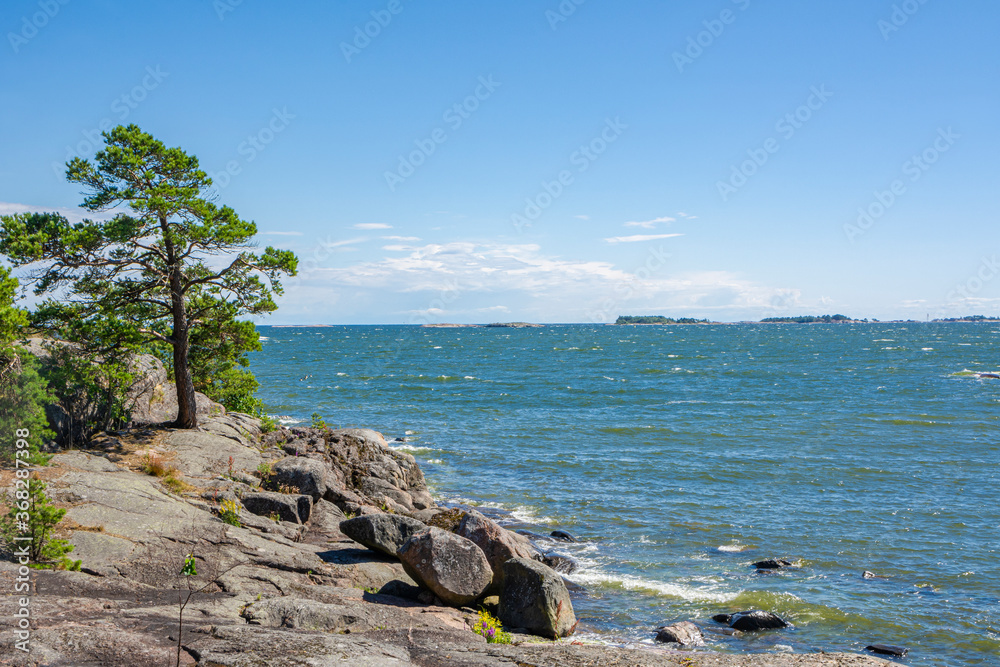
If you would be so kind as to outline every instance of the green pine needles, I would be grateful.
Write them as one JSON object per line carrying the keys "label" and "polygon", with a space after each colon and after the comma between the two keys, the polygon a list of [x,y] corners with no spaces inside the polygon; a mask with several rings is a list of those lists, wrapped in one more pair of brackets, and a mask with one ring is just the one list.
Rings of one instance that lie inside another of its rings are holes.
{"label": "green pine needles", "polygon": [[7,501],[11,506],[6,515],[0,518],[0,535],[8,549],[14,553],[15,557],[27,557],[29,567],[79,570],[82,561],[69,559],[66,555],[75,549],[67,540],[52,538],[53,530],[65,514],[67,510],[52,506],[51,501],[45,492],[47,485],[35,476],[27,479],[18,479],[13,497],[8,496]]}

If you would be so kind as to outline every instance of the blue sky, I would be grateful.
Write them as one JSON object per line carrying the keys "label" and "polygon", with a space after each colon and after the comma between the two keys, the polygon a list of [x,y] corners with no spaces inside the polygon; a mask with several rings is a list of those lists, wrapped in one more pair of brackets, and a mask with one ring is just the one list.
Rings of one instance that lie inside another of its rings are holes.
{"label": "blue sky", "polygon": [[60,173],[69,156],[93,157],[101,124],[135,123],[161,140],[195,154],[217,183],[219,200],[258,224],[261,243],[296,250],[303,266],[267,323],[610,322],[619,314],[663,314],[725,321],[807,313],[834,313],[885,319],[1000,312],[1000,235],[997,230],[1000,93],[1000,6],[988,0],[845,0],[836,3],[748,0],[686,2],[564,0],[482,3],[398,0],[268,3],[258,0],[179,0],[169,3],[131,3],[115,0],[6,0],[0,9],[0,136],[0,212],[63,209],[72,215],[82,196]]}

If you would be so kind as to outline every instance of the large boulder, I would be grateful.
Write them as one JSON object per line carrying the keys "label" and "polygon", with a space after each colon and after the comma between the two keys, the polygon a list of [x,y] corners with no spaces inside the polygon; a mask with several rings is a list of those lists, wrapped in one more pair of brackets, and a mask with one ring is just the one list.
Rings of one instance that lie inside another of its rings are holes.
{"label": "large boulder", "polygon": [[427,588],[446,604],[458,607],[472,603],[484,593],[492,581],[493,573],[483,551],[471,540],[431,526],[428,530],[413,535],[402,545],[397,554],[403,565],[404,570],[416,581]]}
{"label": "large boulder", "polygon": [[527,558],[513,558],[504,563],[504,586],[500,596],[498,615],[504,625],[513,628],[523,628],[534,634],[554,639],[567,636],[575,631],[577,622],[567,588],[561,576],[546,565]]}
{"label": "large boulder", "polygon": [[244,507],[254,515],[269,517],[276,515],[283,521],[287,521],[295,523],[305,523],[309,519],[312,507],[312,497],[305,495],[295,495],[267,492],[245,493],[241,500]]}
{"label": "large boulder", "polygon": [[390,514],[371,514],[353,518],[340,522],[340,530],[344,535],[368,548],[396,558],[397,553],[410,537],[427,529],[426,525],[419,521],[405,516]]}
{"label": "large boulder", "polygon": [[274,484],[285,485],[298,490],[299,493],[311,496],[315,502],[326,494],[327,489],[326,478],[328,474],[328,468],[322,461],[300,456],[290,456],[277,461],[272,467],[272,475],[269,481]]}
{"label": "large boulder", "polygon": [[456,529],[455,534],[469,539],[482,549],[493,571],[492,591],[499,592],[503,584],[503,564],[512,558],[522,558],[541,560],[541,555],[526,538],[505,529],[495,522],[474,510],[469,510],[464,516]]}

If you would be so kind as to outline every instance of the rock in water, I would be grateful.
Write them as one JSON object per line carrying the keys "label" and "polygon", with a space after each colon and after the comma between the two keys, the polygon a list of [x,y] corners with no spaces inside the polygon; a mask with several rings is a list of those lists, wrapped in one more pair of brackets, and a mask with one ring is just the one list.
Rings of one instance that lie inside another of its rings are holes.
{"label": "rock in water", "polygon": [[573,536],[566,532],[561,530],[555,530],[550,533],[551,537],[558,540],[568,542],[578,542]]}
{"label": "rock in water", "polygon": [[434,527],[414,534],[401,546],[397,554],[407,574],[431,591],[446,604],[457,607],[469,604],[478,598],[492,582],[493,574],[486,556],[480,548],[470,540]]}
{"label": "rock in water", "polygon": [[570,574],[577,570],[579,566],[576,560],[571,557],[555,552],[547,552],[543,558],[543,562],[554,570],[562,574]]}
{"label": "rock in water", "polygon": [[733,615],[731,614],[719,614],[712,616],[712,620],[716,622],[728,625],[732,619]]}
{"label": "rock in water", "polygon": [[693,623],[689,621],[684,621],[672,625],[659,628],[655,640],[659,642],[668,643],[676,643],[684,645],[696,645],[702,643],[703,636],[699,628]]}
{"label": "rock in water", "polygon": [[427,529],[426,525],[415,519],[399,515],[389,514],[371,514],[353,518],[340,522],[340,531],[351,539],[370,549],[397,558],[397,552],[410,537]]}
{"label": "rock in water", "polygon": [[729,626],[734,629],[742,631],[755,631],[786,628],[791,625],[775,614],[765,611],[757,610],[734,613],[729,620]]}
{"label": "rock in water", "polygon": [[874,579],[877,577],[876,576],[873,572],[865,570],[861,576],[865,579]]}
{"label": "rock in water", "polygon": [[501,589],[503,581],[503,564],[512,558],[523,558],[540,560],[541,556],[524,537],[507,530],[475,510],[471,510],[465,514],[454,533],[469,539],[482,549],[493,572],[493,580],[491,588],[497,591]]}
{"label": "rock in water", "polygon": [[305,523],[309,519],[312,507],[312,497],[305,495],[293,495],[267,492],[245,493],[241,500],[244,507],[253,514],[260,516],[271,517],[274,513],[283,521],[287,521],[295,523]]}
{"label": "rock in water", "polygon": [[872,651],[877,654],[888,655],[896,657],[904,657],[908,652],[908,648],[894,645],[875,644],[873,645],[866,646],[866,650]]}
{"label": "rock in water", "polygon": [[500,596],[498,615],[503,624],[509,627],[524,628],[535,634],[553,639],[568,636],[575,631],[577,623],[567,588],[560,575],[544,564],[525,558],[513,558],[504,563],[504,586]]}
{"label": "rock in water", "polygon": [[779,569],[793,566],[790,561],[782,559],[768,559],[753,563],[753,566],[759,569]]}

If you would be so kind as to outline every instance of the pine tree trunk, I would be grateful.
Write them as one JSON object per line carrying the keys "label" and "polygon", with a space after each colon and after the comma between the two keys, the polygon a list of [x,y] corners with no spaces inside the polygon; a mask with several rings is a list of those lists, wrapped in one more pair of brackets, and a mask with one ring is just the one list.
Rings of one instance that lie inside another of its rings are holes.
{"label": "pine tree trunk", "polygon": [[171,277],[173,321],[173,351],[174,373],[178,407],[178,414],[174,425],[178,428],[197,428],[198,422],[196,400],[192,376],[189,364],[189,331],[184,298],[181,290],[179,273],[175,272]]}
{"label": "pine tree trunk", "polygon": [[198,424],[196,400],[192,376],[188,361],[188,350],[189,346],[187,333],[184,329],[182,336],[178,336],[176,327],[174,335],[177,340],[174,346],[174,370],[178,407],[178,414],[175,424],[176,428],[196,428]]}

